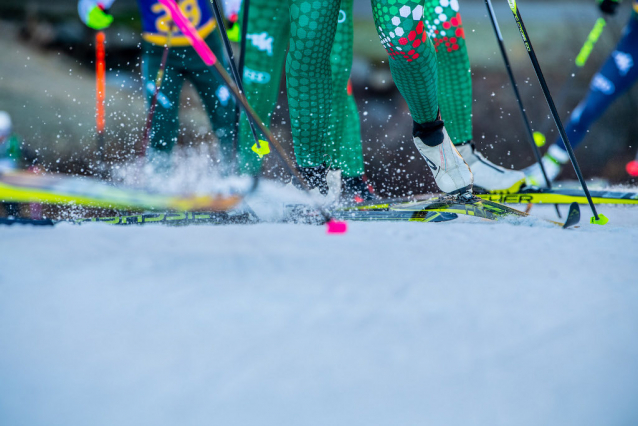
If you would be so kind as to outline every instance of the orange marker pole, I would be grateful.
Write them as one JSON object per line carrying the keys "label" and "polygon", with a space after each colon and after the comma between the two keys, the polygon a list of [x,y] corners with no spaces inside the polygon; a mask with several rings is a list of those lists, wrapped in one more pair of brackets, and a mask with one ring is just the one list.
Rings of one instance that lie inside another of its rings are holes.
{"label": "orange marker pole", "polygon": [[105,46],[104,48],[105,37],[104,32],[100,31],[96,35],[96,119],[97,141],[98,150],[100,162],[104,163],[104,141],[105,119],[105,75],[106,71],[105,66]]}

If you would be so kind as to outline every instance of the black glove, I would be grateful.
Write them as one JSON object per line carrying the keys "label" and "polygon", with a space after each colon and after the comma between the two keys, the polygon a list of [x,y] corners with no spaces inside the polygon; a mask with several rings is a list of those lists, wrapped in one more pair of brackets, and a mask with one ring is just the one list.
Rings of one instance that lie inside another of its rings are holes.
{"label": "black glove", "polygon": [[606,14],[612,15],[616,13],[616,10],[620,2],[620,0],[597,0],[598,4],[598,6],[603,13]]}

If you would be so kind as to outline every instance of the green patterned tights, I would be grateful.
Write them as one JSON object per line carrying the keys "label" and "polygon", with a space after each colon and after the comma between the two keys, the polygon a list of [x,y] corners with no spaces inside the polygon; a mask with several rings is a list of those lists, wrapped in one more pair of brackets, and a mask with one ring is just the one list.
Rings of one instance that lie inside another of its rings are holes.
{"label": "green patterned tights", "polygon": [[396,85],[406,101],[414,120],[419,123],[435,121],[439,108],[451,139],[456,144],[466,142],[472,138],[472,94],[470,66],[465,43],[465,37],[457,0],[371,0],[376,28],[382,43],[389,55],[391,72]]}

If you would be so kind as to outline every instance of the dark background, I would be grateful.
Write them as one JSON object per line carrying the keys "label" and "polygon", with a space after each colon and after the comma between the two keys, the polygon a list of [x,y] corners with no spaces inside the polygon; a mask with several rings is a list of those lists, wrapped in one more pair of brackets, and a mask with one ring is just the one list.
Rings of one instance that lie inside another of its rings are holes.
{"label": "dark background", "polygon": [[[12,114],[16,131],[25,141],[29,154],[49,170],[90,175],[95,152],[95,99],[93,33],[78,20],[75,0],[3,0],[0,4],[0,109]],[[394,86],[372,22],[369,0],[355,1],[355,58],[352,77],[360,112],[366,171],[383,195],[401,195],[433,189],[429,173],[411,142],[411,121],[406,106]],[[543,1],[523,0],[518,3],[549,85],[556,99],[562,92],[566,100],[561,110],[564,119],[583,96],[590,79],[613,48],[630,13],[630,1],[623,4],[617,17],[610,21],[585,68],[572,76],[574,59],[599,15],[594,1]],[[506,167],[522,168],[531,164],[533,157],[482,0],[460,0],[473,72],[474,96],[474,137],[481,150],[493,161]],[[107,31],[107,143],[109,159],[119,164],[131,158],[133,145],[140,137],[146,114],[139,73],[140,24],[135,0],[118,0],[112,10],[117,22]],[[587,178],[603,177],[613,183],[635,183],[625,174],[624,165],[635,156],[638,130],[636,103],[638,93],[635,89],[619,99],[594,126],[576,153]],[[534,130],[547,130],[555,136],[548,109],[506,2],[495,0],[495,7],[514,69]],[[195,92],[187,88],[183,94],[181,145],[215,144],[208,123]],[[286,97],[282,91],[278,113],[273,122],[275,132],[290,150],[290,132],[287,123]],[[265,171],[271,174],[278,169],[276,157],[270,155]],[[574,179],[573,171],[567,166],[560,178]]]}

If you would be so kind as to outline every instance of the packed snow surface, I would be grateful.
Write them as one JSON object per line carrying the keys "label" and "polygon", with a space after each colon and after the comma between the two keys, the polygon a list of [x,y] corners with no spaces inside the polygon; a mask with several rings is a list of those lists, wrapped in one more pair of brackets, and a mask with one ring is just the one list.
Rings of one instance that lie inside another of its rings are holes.
{"label": "packed snow surface", "polygon": [[[91,425],[309,425],[638,425],[638,208],[601,207],[611,222],[604,227],[589,225],[587,206],[583,206],[584,221],[579,229],[563,230],[534,221],[513,224],[468,220],[437,224],[407,223],[351,223],[346,235],[327,235],[320,226],[269,224],[241,226],[137,227],[62,224],[53,228],[18,226],[0,229],[0,425]],[[531,213],[552,218],[552,207],[537,206]]]}

